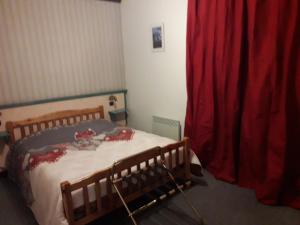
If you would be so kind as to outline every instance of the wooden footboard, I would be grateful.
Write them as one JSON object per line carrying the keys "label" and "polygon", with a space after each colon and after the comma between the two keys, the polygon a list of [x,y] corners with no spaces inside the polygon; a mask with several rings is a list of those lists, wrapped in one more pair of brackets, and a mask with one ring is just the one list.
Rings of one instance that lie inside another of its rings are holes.
{"label": "wooden footboard", "polygon": [[[113,177],[118,188],[126,202],[131,202],[144,194],[170,181],[166,173],[158,173],[155,168],[158,168],[163,160],[176,178],[190,179],[190,161],[189,142],[186,137],[183,141],[169,145],[163,148],[157,147],[150,149],[146,151],[129,157],[115,163],[114,166],[98,172],[78,182],[72,184],[67,181],[61,183],[61,187],[64,210],[67,219],[70,225],[80,225],[88,223],[122,206],[122,203],[113,188],[111,182],[111,178]],[[78,191],[82,191],[82,199],[83,205],[75,208],[73,202],[73,194]],[[90,200],[89,189],[92,185],[95,196],[95,200]],[[102,187],[105,183],[105,188]]]}

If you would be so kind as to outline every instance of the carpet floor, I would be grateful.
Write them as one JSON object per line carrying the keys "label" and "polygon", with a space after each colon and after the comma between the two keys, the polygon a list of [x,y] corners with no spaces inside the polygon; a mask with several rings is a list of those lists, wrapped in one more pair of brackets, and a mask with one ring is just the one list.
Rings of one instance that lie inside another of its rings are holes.
{"label": "carpet floor", "polygon": [[[242,188],[217,180],[209,173],[204,170],[204,177],[200,178],[193,178],[196,184],[191,188],[186,191],[187,195],[198,209],[204,220],[206,225],[300,225],[300,211],[289,207],[269,206],[258,203],[252,190]],[[140,225],[197,225],[197,218],[189,208],[180,194],[178,194],[173,197],[150,209],[138,215],[137,220]],[[26,207],[18,189],[11,181],[6,178],[0,178],[0,225],[37,225],[33,215],[28,207]],[[131,222],[128,218],[124,209],[121,209],[101,219],[90,224],[91,225],[131,225]]]}

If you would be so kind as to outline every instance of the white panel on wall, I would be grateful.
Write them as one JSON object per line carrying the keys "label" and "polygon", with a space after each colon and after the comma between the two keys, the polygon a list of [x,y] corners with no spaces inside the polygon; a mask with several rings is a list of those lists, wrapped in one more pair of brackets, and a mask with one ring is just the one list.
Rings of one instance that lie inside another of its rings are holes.
{"label": "white panel on wall", "polygon": [[125,88],[122,44],[120,4],[109,2],[90,0],[0,0],[0,105],[57,97],[69,96]]}
{"label": "white panel on wall", "polygon": [[[152,116],[155,115],[180,121],[181,125],[184,125],[186,106],[186,44],[187,0],[128,0],[122,1],[121,8],[125,66],[126,88],[129,90],[128,95],[129,125],[138,129],[147,131],[151,131],[152,121]],[[165,51],[161,52],[152,52],[152,42],[151,27],[156,24],[164,23]]]}

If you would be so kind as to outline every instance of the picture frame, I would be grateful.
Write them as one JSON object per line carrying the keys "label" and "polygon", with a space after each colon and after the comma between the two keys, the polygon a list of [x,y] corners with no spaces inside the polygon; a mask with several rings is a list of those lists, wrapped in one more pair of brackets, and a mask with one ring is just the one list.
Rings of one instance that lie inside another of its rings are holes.
{"label": "picture frame", "polygon": [[160,23],[162,24],[155,24],[151,26],[151,34],[152,38],[151,39],[152,51],[155,52],[163,52],[165,49],[164,25],[164,24]]}

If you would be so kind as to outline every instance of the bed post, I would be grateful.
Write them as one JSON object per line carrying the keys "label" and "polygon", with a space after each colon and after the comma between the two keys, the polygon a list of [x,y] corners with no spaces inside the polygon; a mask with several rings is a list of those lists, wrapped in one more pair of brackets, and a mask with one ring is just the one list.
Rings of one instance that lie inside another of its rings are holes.
{"label": "bed post", "polygon": [[183,142],[184,140],[184,158],[185,174],[185,178],[187,179],[191,179],[191,175],[190,160],[190,149],[189,138],[185,137],[184,136]]}
{"label": "bed post", "polygon": [[6,127],[6,131],[8,132],[9,136],[9,144],[10,146],[15,143],[15,139],[14,130],[13,123],[9,121],[8,122],[7,121],[5,125]]}
{"label": "bed post", "polygon": [[62,198],[65,215],[67,219],[69,224],[72,225],[74,223],[74,219],[73,206],[72,197],[70,187],[71,186],[69,182],[65,181],[66,182],[62,182],[60,186],[61,186]]}
{"label": "bed post", "polygon": [[100,118],[103,119],[104,119],[104,108],[101,104],[101,106],[99,106]]}

